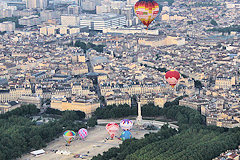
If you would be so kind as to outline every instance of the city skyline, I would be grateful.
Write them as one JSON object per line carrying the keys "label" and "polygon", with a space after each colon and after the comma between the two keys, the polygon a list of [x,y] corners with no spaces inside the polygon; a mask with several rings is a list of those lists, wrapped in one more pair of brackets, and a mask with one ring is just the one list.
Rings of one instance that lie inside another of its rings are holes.
{"label": "city skyline", "polygon": [[[58,110],[63,114],[70,110],[83,113],[86,120],[93,118],[103,110],[117,117],[117,113],[108,111],[117,106],[133,108],[139,103],[144,107],[142,111],[143,116],[138,115],[138,121],[146,118],[147,107],[154,108],[159,115],[154,118],[164,116],[171,120],[171,125],[175,123],[181,128],[183,124],[197,123],[198,120],[206,126],[215,126],[221,128],[235,129],[240,127],[240,46],[239,42],[240,36],[240,2],[233,0],[216,0],[212,1],[190,0],[169,0],[143,1],[129,0],[123,1],[117,0],[7,0],[0,3],[0,114],[7,115],[27,104],[34,104],[40,111],[40,120],[49,109]],[[170,107],[185,106],[195,114],[199,114],[193,122],[186,118],[188,112],[180,113],[174,117],[168,116],[168,111],[164,112],[168,103],[174,104]],[[167,72],[172,70],[179,72],[180,76],[168,83],[165,76]],[[228,157],[226,148],[217,152],[211,158],[216,158],[222,151],[226,151],[222,157]],[[232,157],[239,157],[238,150],[232,150]],[[198,116],[204,117],[206,121],[202,122]],[[140,133],[138,138],[142,137],[146,131]],[[164,124],[159,123],[153,120],[159,126]],[[171,85],[172,81],[176,82],[176,85]],[[128,156],[133,158],[135,153]],[[134,109],[134,115],[127,116],[137,116]],[[144,17],[149,14],[148,18]]]}

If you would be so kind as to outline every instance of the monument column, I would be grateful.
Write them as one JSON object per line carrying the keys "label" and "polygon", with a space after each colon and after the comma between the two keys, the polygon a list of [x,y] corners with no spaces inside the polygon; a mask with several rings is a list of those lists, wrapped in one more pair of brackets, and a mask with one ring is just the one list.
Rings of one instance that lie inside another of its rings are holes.
{"label": "monument column", "polygon": [[142,125],[142,121],[141,110],[141,103],[139,99],[138,104],[138,115],[136,119],[136,124],[137,126],[141,126]]}

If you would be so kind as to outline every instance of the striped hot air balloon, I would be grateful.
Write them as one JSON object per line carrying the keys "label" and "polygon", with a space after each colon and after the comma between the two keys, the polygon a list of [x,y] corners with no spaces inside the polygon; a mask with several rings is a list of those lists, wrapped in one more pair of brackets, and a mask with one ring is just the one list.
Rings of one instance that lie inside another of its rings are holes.
{"label": "striped hot air balloon", "polygon": [[159,7],[158,3],[153,0],[139,0],[135,5],[134,9],[135,13],[137,16],[141,21],[144,25],[148,27],[153,20],[158,16],[159,11]]}
{"label": "striped hot air balloon", "polygon": [[131,130],[131,129],[133,126],[133,122],[131,120],[127,119],[123,119],[122,121],[121,119],[120,125],[121,129],[125,131],[130,130]]}
{"label": "striped hot air balloon", "polygon": [[116,123],[109,123],[106,125],[106,129],[110,135],[113,140],[113,137],[115,137],[115,135],[118,131],[119,129],[119,125]]}
{"label": "striped hot air balloon", "polygon": [[180,73],[177,71],[172,70],[168,71],[165,75],[166,80],[172,87],[173,89],[174,87],[177,83],[180,77]]}
{"label": "striped hot air balloon", "polygon": [[88,133],[86,129],[85,128],[81,128],[78,132],[79,136],[81,139],[85,139],[87,137]]}

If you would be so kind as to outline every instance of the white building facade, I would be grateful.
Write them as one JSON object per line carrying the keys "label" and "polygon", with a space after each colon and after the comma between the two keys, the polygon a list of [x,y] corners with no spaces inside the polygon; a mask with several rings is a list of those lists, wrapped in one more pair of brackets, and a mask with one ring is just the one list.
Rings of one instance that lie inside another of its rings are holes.
{"label": "white building facade", "polygon": [[6,31],[11,32],[15,30],[15,22],[12,22],[8,21],[6,22],[0,23],[0,32],[2,32]]}
{"label": "white building facade", "polygon": [[126,17],[121,15],[109,14],[104,14],[100,15],[95,15],[93,16],[89,15],[85,15],[80,17],[80,26],[88,26],[90,30],[101,30],[101,31],[106,28],[113,27],[120,27],[126,25]]}

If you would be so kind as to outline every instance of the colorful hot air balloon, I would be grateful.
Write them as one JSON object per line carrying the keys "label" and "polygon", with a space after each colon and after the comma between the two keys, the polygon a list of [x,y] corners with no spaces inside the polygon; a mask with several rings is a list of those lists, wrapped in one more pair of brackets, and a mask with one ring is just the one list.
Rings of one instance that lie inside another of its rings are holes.
{"label": "colorful hot air balloon", "polygon": [[144,25],[148,27],[152,21],[156,18],[159,12],[159,7],[158,3],[153,0],[139,0],[135,5],[134,9],[135,13],[140,20],[141,20]]}
{"label": "colorful hot air balloon", "polygon": [[106,129],[110,135],[112,139],[113,139],[113,138],[118,131],[119,129],[119,125],[116,123],[110,123],[106,125]]}
{"label": "colorful hot air balloon", "polygon": [[63,135],[64,138],[69,145],[74,139],[76,135],[76,133],[75,132],[70,130],[66,130]]}
{"label": "colorful hot air balloon", "polygon": [[123,140],[121,141],[125,141],[127,139],[131,139],[132,137],[132,135],[130,131],[124,131],[120,134],[122,135],[117,139]]}
{"label": "colorful hot air balloon", "polygon": [[133,122],[131,120],[127,119],[123,119],[122,121],[121,119],[120,126],[122,129],[122,130],[126,131],[127,130],[131,130],[132,126],[133,126]]}
{"label": "colorful hot air balloon", "polygon": [[85,128],[81,128],[78,132],[79,135],[81,139],[85,139],[87,137],[88,133],[86,129]]}
{"label": "colorful hot air balloon", "polygon": [[166,80],[172,87],[173,89],[174,87],[177,83],[179,78],[180,78],[180,73],[177,71],[172,70],[168,71],[165,75]]}

